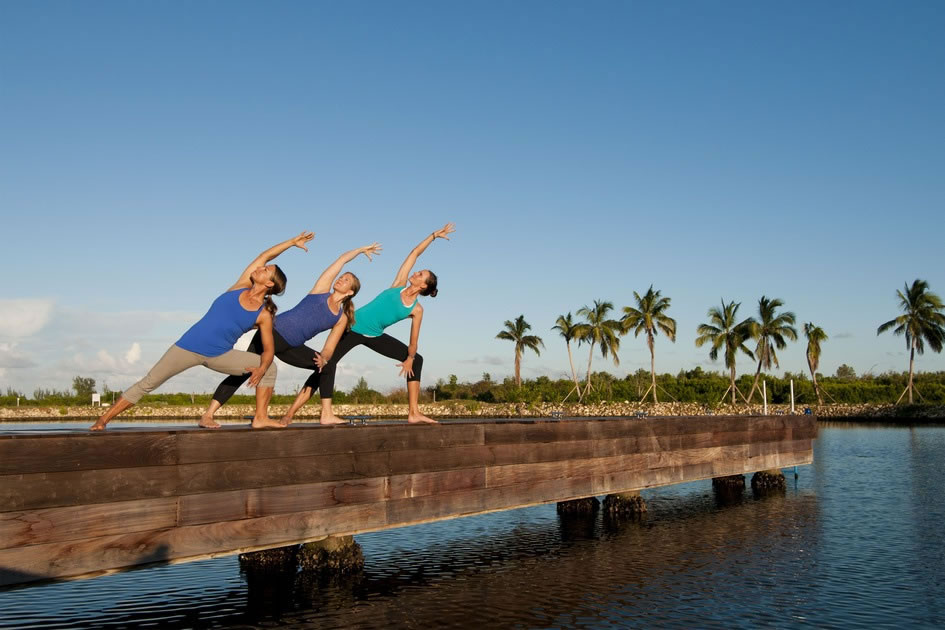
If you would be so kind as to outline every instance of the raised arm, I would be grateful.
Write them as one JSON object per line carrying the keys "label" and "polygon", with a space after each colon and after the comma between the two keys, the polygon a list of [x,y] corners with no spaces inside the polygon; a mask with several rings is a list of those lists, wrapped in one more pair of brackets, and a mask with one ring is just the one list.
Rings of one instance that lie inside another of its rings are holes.
{"label": "raised arm", "polygon": [[314,233],[306,231],[304,231],[297,236],[271,247],[263,252],[252,261],[242,273],[238,280],[229,290],[234,290],[238,288],[243,288],[251,286],[250,275],[258,268],[265,265],[270,261],[275,258],[288,249],[294,246],[302,249],[308,251],[306,244],[314,238]]}
{"label": "raised arm", "polygon": [[356,258],[358,255],[363,254],[371,261],[373,256],[379,254],[382,248],[380,244],[376,242],[370,245],[351,250],[343,254],[327,268],[321,274],[310,293],[315,294],[325,293],[330,292],[333,280],[342,270],[344,265]]}
{"label": "raised arm", "polygon": [[408,347],[408,355],[404,362],[398,365],[401,369],[400,374],[409,377],[413,377],[413,368],[412,370],[413,361],[418,349],[418,344],[423,312],[422,306],[418,302],[411,312],[410,317],[412,321],[411,326],[410,339]]}
{"label": "raised arm", "polygon": [[399,287],[406,284],[412,269],[415,264],[417,259],[436,238],[441,238],[449,240],[449,234],[455,231],[453,223],[447,223],[444,227],[430,234],[413,249],[402,264],[391,287]]}

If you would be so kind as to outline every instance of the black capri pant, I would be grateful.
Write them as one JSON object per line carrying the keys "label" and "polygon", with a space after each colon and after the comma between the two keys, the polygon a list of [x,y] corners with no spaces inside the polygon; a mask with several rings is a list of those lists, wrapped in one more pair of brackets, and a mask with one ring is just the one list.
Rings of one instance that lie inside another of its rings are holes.
{"label": "black capri pant", "polygon": [[[349,330],[340,339],[332,357],[320,374],[316,372],[305,382],[304,387],[319,388],[321,398],[331,398],[333,394],[336,369],[338,362],[351,350],[360,345],[364,345],[384,356],[402,362],[408,358],[408,345],[385,333],[377,337],[370,337],[359,334]],[[413,376],[407,378],[407,382],[420,381],[423,361],[421,354],[416,354],[413,361]]]}
{"label": "black capri pant", "polygon": [[[314,379],[315,387],[318,387],[319,373],[315,359],[317,352],[305,345],[292,347],[275,329],[273,332],[275,357],[290,365],[305,369],[313,370],[313,375],[308,379],[307,384]],[[225,404],[248,379],[250,375],[248,372],[241,375],[230,376],[223,380],[217,388],[212,399],[218,401],[221,405]],[[258,354],[263,354],[261,334],[258,330],[249,345],[248,351]]]}

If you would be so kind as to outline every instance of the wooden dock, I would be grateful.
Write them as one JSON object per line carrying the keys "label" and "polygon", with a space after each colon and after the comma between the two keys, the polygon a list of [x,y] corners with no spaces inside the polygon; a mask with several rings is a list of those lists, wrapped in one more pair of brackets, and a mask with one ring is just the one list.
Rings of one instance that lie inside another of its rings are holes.
{"label": "wooden dock", "polygon": [[395,423],[327,427],[296,425],[283,430],[111,430],[102,434],[34,432],[0,434],[0,586],[43,580],[98,575],[139,565],[185,561],[300,543],[334,535],[346,535],[539,504],[811,463],[817,429],[814,416],[719,416],[445,422],[439,425],[417,426]]}

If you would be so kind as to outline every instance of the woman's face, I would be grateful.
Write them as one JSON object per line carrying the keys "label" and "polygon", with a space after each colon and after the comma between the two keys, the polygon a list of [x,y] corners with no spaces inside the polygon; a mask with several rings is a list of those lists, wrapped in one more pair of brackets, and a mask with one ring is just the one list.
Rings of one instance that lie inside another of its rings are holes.
{"label": "woman's face", "polygon": [[429,270],[421,270],[412,274],[409,279],[410,284],[421,289],[426,288],[429,277]]}
{"label": "woman's face", "polygon": [[273,279],[275,271],[275,265],[267,265],[256,268],[251,274],[251,278],[254,283],[269,286],[273,285],[272,279]]}
{"label": "woman's face", "polygon": [[354,279],[353,275],[349,273],[344,273],[336,280],[333,286],[334,290],[344,294],[353,291]]}

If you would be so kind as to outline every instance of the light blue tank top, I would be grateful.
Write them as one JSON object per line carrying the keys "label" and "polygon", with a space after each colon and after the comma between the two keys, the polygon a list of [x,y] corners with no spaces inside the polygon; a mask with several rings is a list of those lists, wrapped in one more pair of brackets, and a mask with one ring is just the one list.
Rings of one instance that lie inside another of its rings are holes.
{"label": "light blue tank top", "polygon": [[245,289],[236,289],[227,292],[216,298],[205,315],[187,331],[176,343],[177,347],[208,357],[219,356],[231,350],[239,337],[253,327],[263,307],[253,311],[246,310],[239,302],[239,297]]}
{"label": "light blue tank top", "polygon": [[293,308],[283,313],[278,314],[275,321],[275,329],[291,347],[300,346],[321,332],[332,328],[341,316],[341,311],[337,315],[331,311],[328,305],[329,292],[318,294],[308,294]]}
{"label": "light blue tank top", "polygon": [[355,311],[355,323],[351,329],[352,331],[365,336],[374,337],[382,335],[387,327],[408,317],[415,304],[416,300],[409,306],[404,306],[401,297],[401,293],[407,286],[402,287],[393,287],[384,291],[369,303]]}

